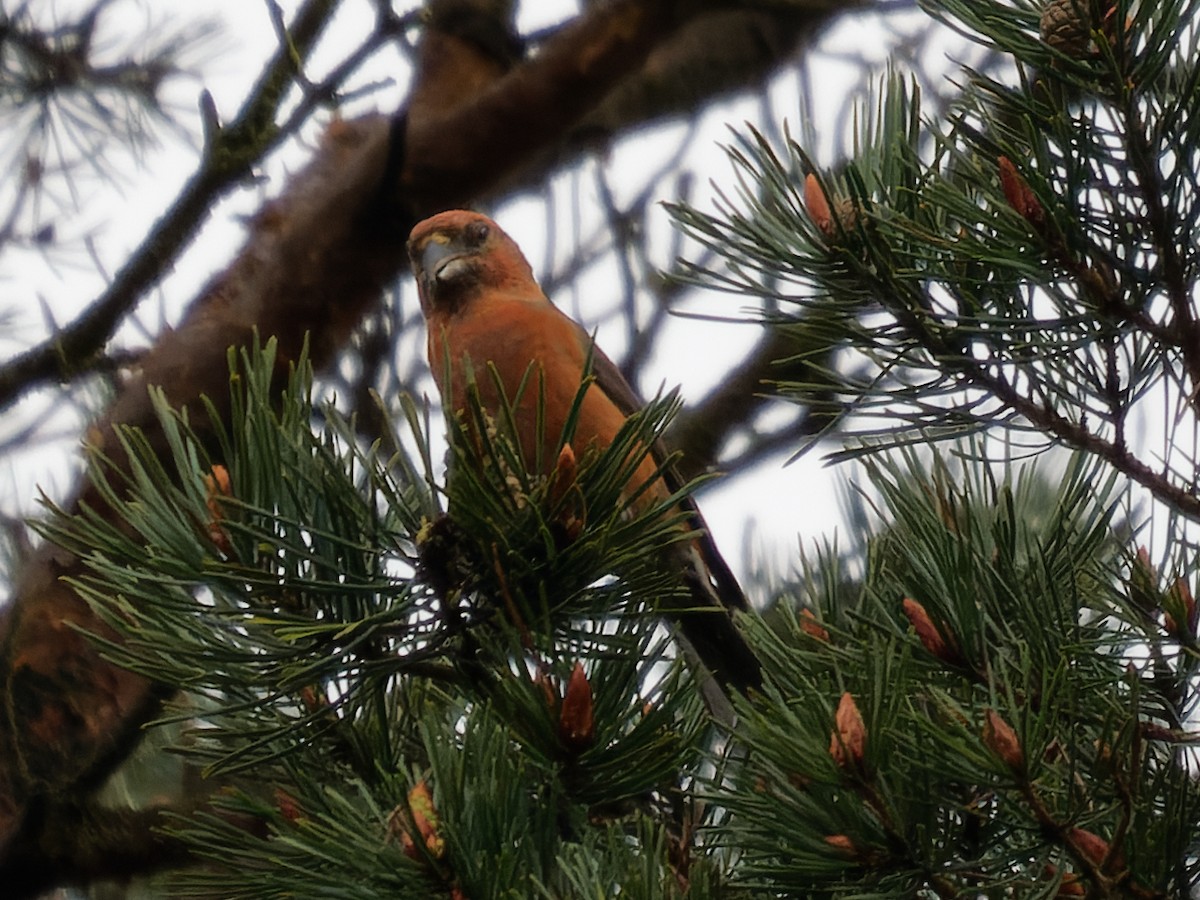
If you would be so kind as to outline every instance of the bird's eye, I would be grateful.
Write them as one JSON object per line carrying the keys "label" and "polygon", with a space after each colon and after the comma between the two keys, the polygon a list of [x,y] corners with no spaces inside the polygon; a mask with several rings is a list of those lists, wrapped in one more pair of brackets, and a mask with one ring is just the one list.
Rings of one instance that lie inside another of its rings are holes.
{"label": "bird's eye", "polygon": [[467,237],[470,244],[475,246],[482,245],[486,240],[490,232],[488,225],[481,222],[476,222],[468,226],[467,231]]}

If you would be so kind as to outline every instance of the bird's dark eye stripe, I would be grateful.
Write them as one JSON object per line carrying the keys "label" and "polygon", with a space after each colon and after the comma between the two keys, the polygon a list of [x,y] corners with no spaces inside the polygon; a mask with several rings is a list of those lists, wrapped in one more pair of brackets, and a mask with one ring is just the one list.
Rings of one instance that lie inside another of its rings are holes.
{"label": "bird's dark eye stripe", "polygon": [[468,226],[467,231],[467,238],[470,243],[474,245],[481,245],[487,238],[490,231],[489,227],[486,223],[477,222]]}

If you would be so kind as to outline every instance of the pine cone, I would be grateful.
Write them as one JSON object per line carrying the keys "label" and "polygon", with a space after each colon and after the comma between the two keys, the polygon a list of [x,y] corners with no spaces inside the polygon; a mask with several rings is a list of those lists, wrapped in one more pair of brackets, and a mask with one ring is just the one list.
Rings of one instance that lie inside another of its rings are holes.
{"label": "pine cone", "polygon": [[1040,34],[1045,43],[1071,57],[1078,60],[1086,55],[1091,44],[1091,32],[1092,24],[1090,10],[1087,0],[1050,0],[1043,9],[1040,20]]}

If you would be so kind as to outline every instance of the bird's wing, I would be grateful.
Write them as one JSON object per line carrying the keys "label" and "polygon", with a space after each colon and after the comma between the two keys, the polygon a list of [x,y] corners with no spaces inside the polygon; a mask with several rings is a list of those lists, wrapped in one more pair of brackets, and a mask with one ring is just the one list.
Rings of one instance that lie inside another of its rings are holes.
{"label": "bird's wing", "polygon": [[590,348],[592,374],[596,380],[596,384],[602,391],[617,407],[623,415],[628,416],[645,406],[645,402],[628,382],[615,364],[581,327],[577,326],[582,346],[585,352]]}
{"label": "bird's wing", "polygon": [[[691,527],[701,533],[696,542],[710,575],[718,598],[726,608],[747,609],[748,604],[740,585],[717,548],[705,521],[692,497],[688,496],[681,505],[687,511]],[[592,372],[597,385],[622,413],[627,416],[644,407],[644,402],[604,351],[590,340],[592,357]],[[683,487],[683,481],[674,466],[668,465],[663,472],[663,480],[672,495]],[[659,440],[652,449],[656,460],[661,464],[668,456],[668,448]]]}

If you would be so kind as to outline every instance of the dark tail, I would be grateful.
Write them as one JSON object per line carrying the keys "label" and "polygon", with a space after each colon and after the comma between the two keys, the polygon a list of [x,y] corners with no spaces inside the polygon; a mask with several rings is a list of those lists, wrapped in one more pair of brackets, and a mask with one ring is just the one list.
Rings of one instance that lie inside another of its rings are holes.
{"label": "dark tail", "polygon": [[[703,539],[708,541],[708,548],[695,545],[685,548],[688,558],[684,564],[684,581],[691,599],[690,607],[676,614],[680,629],[700,660],[722,686],[731,687],[743,694],[762,685],[761,664],[734,622],[735,609],[746,609],[744,596],[721,559],[721,571],[716,571],[709,565],[708,552],[716,553],[716,548],[704,534]],[[736,589],[736,599],[730,602],[728,583]]]}
{"label": "dark tail", "polygon": [[[743,694],[762,685],[761,664],[732,620],[736,614],[749,608],[743,591],[710,535],[707,525],[694,499],[687,495],[679,505],[688,513],[688,525],[697,535],[687,542],[676,545],[670,554],[681,570],[690,600],[689,607],[674,614],[682,633],[699,659],[725,691],[732,688]],[[663,474],[670,491],[679,490],[680,480],[673,468]]]}

